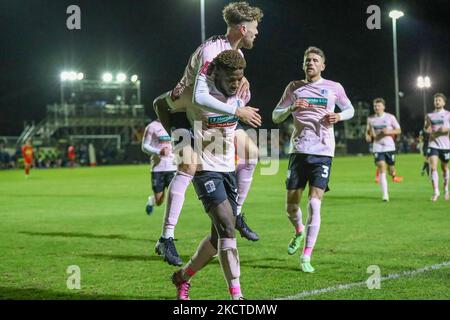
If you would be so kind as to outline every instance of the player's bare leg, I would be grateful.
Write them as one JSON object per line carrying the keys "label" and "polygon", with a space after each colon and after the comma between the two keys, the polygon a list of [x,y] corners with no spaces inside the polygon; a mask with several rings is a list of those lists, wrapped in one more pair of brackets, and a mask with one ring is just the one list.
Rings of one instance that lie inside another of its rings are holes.
{"label": "player's bare leg", "polygon": [[209,214],[217,231],[218,237],[218,255],[221,267],[228,285],[230,295],[233,300],[238,300],[243,298],[240,285],[240,265],[235,232],[235,228],[236,218],[234,217],[232,208],[228,200],[226,200],[218,205],[211,208]]}
{"label": "player's bare leg", "polygon": [[378,161],[377,164],[377,166],[380,172],[380,184],[382,195],[382,200],[386,202],[388,202],[389,201],[388,186],[386,175],[387,167],[386,169],[387,166],[385,161]]}
{"label": "player's bare leg", "polygon": [[24,167],[25,173],[25,177],[28,178],[30,174],[31,164],[29,163],[25,163]]}
{"label": "player's bare leg", "polygon": [[172,282],[176,285],[177,289],[177,300],[190,300],[189,296],[190,282],[191,278],[199,271],[212,261],[217,254],[218,236],[217,231],[213,223],[211,225],[211,234],[205,237],[200,243],[196,251],[187,264],[181,269],[175,272],[172,276]]}
{"label": "player's bare leg", "polygon": [[424,161],[421,173],[422,177],[426,172],[429,177],[430,173],[429,162],[428,157],[424,157]]}
{"label": "player's bare leg", "polygon": [[403,181],[403,177],[397,176],[396,174],[396,170],[394,165],[389,165],[389,174],[392,178],[392,180],[394,183],[398,183]]}
{"label": "player's bare leg", "polygon": [[438,161],[438,156],[429,156],[430,170],[430,177],[433,190],[433,194],[431,200],[431,201],[436,202],[440,195],[439,188],[439,177],[437,169]]}
{"label": "player's bare leg", "polygon": [[190,286],[189,281],[195,274],[205,266],[218,254],[221,267],[228,285],[230,294],[233,300],[238,300],[243,298],[241,291],[239,277],[240,279],[240,266],[235,233],[235,218],[233,215],[231,206],[228,200],[226,200],[220,204],[210,209],[209,215],[212,221],[211,235],[202,240],[196,252],[187,264],[181,269],[173,274],[172,279],[173,283],[177,286],[178,298],[185,300],[189,299],[188,292]]}
{"label": "player's bare leg", "polygon": [[308,208],[308,217],[306,225],[306,231],[305,244],[302,256],[301,257],[301,266],[303,271],[307,273],[311,273],[315,271],[311,264],[311,256],[319,233],[321,221],[321,204],[324,193],[324,190],[316,187],[310,187],[309,195]]}
{"label": "player's bare leg", "polygon": [[441,167],[443,175],[444,185],[444,189],[445,199],[446,201],[450,200],[449,189],[449,179],[450,175],[448,165],[448,163],[442,162],[441,163]]}
{"label": "player's bare leg", "polygon": [[[237,147],[239,160],[238,161],[236,169],[236,176],[238,192],[237,206],[236,228],[240,233],[242,237],[252,241],[260,240],[258,234],[251,229],[246,223],[242,209],[244,202],[247,197],[253,177],[253,174],[257,164],[258,154],[258,147],[245,131],[242,128],[235,131],[235,143]],[[242,149],[243,151],[243,155],[239,154]]]}
{"label": "player's bare leg", "polygon": [[287,190],[286,199],[286,209],[287,215],[289,219],[295,230],[294,234],[291,240],[288,245],[288,254],[292,255],[300,249],[304,235],[304,230],[305,228],[302,222],[302,212],[299,205],[303,190],[304,189],[298,189],[296,190]]}
{"label": "player's bare leg", "polygon": [[376,170],[376,176],[375,181],[378,185],[379,184],[380,178],[380,172],[378,168]]}

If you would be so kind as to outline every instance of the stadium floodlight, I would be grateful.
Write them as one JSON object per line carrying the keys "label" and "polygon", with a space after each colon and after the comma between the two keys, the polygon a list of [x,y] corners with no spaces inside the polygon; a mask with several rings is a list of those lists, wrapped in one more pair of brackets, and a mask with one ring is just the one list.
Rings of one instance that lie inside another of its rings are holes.
{"label": "stadium floodlight", "polygon": [[206,30],[205,23],[205,0],[200,0],[200,5],[201,11],[200,16],[201,14],[201,34],[202,44],[205,40],[205,28]]}
{"label": "stadium floodlight", "polygon": [[81,72],[80,72],[78,73],[77,74],[77,80],[83,80],[84,76],[85,75]]}
{"label": "stadium floodlight", "polygon": [[102,79],[105,82],[111,82],[113,78],[112,74],[108,72],[107,72],[103,74]]}
{"label": "stadium floodlight", "polygon": [[399,94],[399,90],[398,69],[397,46],[397,33],[396,22],[400,17],[405,16],[403,12],[396,10],[394,10],[389,13],[389,17],[392,18],[393,34],[393,44],[394,66],[394,70],[395,92],[395,98],[396,116],[399,123],[400,123],[400,117]]}
{"label": "stadium floodlight", "polygon": [[389,17],[393,19],[398,19],[404,16],[404,13],[401,11],[396,10],[392,10],[391,12],[390,10]]}
{"label": "stadium floodlight", "polygon": [[122,82],[126,81],[127,78],[125,74],[123,73],[118,73],[116,76],[116,81],[118,82]]}
{"label": "stadium floodlight", "polygon": [[138,76],[136,75],[132,75],[130,79],[132,83],[133,82],[134,83],[138,81]]}
{"label": "stadium floodlight", "polygon": [[425,88],[430,88],[431,86],[431,82],[430,77],[426,76],[424,79],[424,84]]}

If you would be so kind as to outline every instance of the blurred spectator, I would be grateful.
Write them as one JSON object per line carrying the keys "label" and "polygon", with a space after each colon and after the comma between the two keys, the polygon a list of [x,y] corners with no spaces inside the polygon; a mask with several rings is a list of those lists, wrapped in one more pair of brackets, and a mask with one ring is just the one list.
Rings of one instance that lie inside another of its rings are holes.
{"label": "blurred spectator", "polygon": [[68,147],[67,154],[68,162],[68,166],[73,168],[75,165],[76,154],[75,147],[73,145],[69,145]]}

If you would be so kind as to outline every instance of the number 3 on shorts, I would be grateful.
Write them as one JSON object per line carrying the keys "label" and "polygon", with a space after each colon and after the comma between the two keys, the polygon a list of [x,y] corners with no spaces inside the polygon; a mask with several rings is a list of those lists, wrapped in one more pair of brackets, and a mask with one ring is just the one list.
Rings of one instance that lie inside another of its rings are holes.
{"label": "number 3 on shorts", "polygon": [[324,178],[328,178],[329,172],[329,166],[323,165],[322,164],[323,172],[321,176]]}

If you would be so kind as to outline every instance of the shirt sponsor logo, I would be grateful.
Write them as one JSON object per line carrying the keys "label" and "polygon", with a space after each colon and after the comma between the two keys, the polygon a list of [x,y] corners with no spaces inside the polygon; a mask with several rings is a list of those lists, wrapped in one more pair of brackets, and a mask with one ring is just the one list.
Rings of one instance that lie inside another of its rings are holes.
{"label": "shirt sponsor logo", "polygon": [[227,127],[235,125],[239,119],[235,116],[225,115],[223,116],[218,116],[208,117],[208,126],[209,128],[214,127]]}
{"label": "shirt sponsor logo", "polygon": [[171,141],[171,137],[167,135],[168,136],[159,136],[158,138],[159,142],[169,142]]}
{"label": "shirt sponsor logo", "polygon": [[435,120],[431,120],[432,125],[443,125],[444,123],[443,119],[439,119]]}
{"label": "shirt sponsor logo", "polygon": [[325,108],[327,107],[328,99],[326,98],[320,98],[306,97],[302,97],[298,99],[302,99],[305,100],[309,103],[309,107],[314,107]]}

